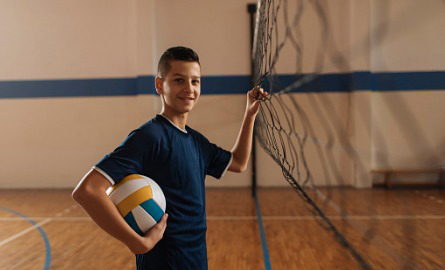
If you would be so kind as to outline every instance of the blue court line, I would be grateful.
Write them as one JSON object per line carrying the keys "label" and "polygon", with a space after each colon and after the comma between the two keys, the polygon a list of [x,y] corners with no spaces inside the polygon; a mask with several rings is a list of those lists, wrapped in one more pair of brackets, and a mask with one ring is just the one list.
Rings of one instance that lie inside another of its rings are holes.
{"label": "blue court line", "polygon": [[[80,79],[0,81],[0,99],[17,98],[41,98],[66,97],[126,96],[136,96],[142,94],[155,95],[154,75],[141,75],[141,76],[122,78]],[[366,90],[373,91],[400,91],[445,90],[445,71],[386,72],[357,71],[346,73],[316,74],[316,78],[291,91],[296,93],[337,92],[346,92]],[[226,75],[222,76],[203,76],[201,94],[205,95],[224,94],[245,94],[251,86],[249,75]],[[276,92],[307,75],[278,74],[274,78],[274,88]],[[268,89],[266,80],[264,89]]]}
{"label": "blue court line", "polygon": [[45,245],[46,252],[45,259],[44,270],[49,270],[51,258],[51,248],[48,237],[47,236],[44,230],[39,226],[37,224],[34,220],[18,212],[8,208],[0,207],[0,209],[18,216],[29,222],[34,225],[37,225],[36,229],[39,231],[43,238]]}
{"label": "blue court line", "polygon": [[266,238],[262,220],[261,212],[258,200],[258,196],[257,193],[254,197],[255,199],[256,211],[258,222],[260,232],[263,255],[264,260],[265,270],[271,270],[271,267]]}

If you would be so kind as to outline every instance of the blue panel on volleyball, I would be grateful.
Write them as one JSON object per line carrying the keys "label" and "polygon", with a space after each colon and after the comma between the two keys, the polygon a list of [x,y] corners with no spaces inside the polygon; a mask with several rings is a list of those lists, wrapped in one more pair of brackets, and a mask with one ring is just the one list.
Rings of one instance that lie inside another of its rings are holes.
{"label": "blue panel on volleyball", "polygon": [[156,222],[159,222],[164,214],[163,210],[160,207],[153,199],[150,199],[140,204],[140,208],[141,206],[145,211],[151,215]]}
{"label": "blue panel on volleyball", "polygon": [[124,218],[126,222],[130,225],[130,227],[140,235],[142,235],[144,234],[138,226],[134,217],[132,213],[133,212],[129,212]]}

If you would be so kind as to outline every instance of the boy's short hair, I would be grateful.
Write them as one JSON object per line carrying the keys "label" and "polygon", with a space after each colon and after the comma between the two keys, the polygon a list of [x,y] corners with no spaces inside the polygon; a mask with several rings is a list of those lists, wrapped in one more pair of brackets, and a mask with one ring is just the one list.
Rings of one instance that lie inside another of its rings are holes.
{"label": "boy's short hair", "polygon": [[170,68],[170,61],[178,61],[197,62],[200,66],[199,58],[198,54],[190,48],[179,46],[175,47],[173,47],[166,50],[161,57],[158,64],[158,76],[162,77],[163,79],[168,72]]}

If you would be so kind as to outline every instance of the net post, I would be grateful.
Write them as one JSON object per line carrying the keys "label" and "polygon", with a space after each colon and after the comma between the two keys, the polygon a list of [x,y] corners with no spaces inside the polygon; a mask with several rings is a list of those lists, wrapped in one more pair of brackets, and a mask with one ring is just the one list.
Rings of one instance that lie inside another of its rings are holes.
{"label": "net post", "polygon": [[[254,38],[255,24],[255,16],[257,9],[257,4],[253,3],[249,3],[247,6],[247,10],[249,14],[250,20],[250,54],[251,71],[250,77],[251,83],[251,87],[254,87],[254,65],[252,53],[253,47]],[[256,197],[257,180],[256,177],[256,136],[255,127],[254,129],[252,139],[251,160],[252,168],[251,191],[253,197]]]}

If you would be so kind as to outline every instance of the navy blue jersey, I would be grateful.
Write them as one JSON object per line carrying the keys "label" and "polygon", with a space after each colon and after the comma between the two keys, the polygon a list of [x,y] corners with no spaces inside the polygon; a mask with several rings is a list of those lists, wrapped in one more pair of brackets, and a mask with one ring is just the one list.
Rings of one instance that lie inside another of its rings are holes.
{"label": "navy blue jersey", "polygon": [[231,161],[231,153],[209,142],[203,135],[187,126],[185,130],[180,129],[161,115],[157,116],[136,130],[130,133],[126,140],[110,154],[105,156],[95,167],[99,171],[113,183],[117,183],[129,174],[141,174],[150,177],[159,184],[166,197],[166,211],[169,215],[167,226],[163,239],[148,253],[136,256],[137,269],[207,269],[205,188],[204,181],[207,174],[219,178],[225,173]]}

